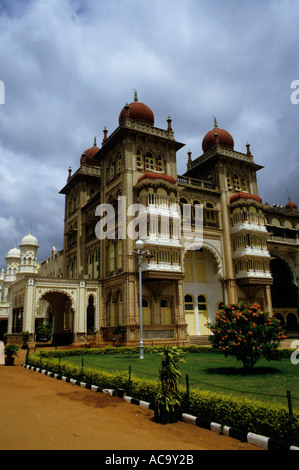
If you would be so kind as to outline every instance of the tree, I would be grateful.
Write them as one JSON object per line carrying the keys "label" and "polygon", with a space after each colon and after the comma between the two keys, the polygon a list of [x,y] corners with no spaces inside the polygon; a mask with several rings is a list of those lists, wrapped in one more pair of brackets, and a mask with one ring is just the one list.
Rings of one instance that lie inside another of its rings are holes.
{"label": "tree", "polygon": [[256,304],[249,305],[245,302],[241,302],[236,304],[230,304],[224,307],[216,313],[215,323],[207,325],[211,330],[210,340],[212,347],[227,356],[231,356],[241,361],[246,369],[252,368],[257,361],[262,357],[268,360],[275,360],[279,359],[277,349],[282,339],[287,338],[279,320],[267,313],[261,310],[261,306]]}

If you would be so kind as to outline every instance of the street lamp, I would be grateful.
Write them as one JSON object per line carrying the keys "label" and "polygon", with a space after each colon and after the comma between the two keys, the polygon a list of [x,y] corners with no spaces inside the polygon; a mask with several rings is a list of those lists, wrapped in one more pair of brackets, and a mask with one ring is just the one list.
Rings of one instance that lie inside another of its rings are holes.
{"label": "street lamp", "polygon": [[136,253],[138,257],[139,277],[139,303],[140,325],[140,332],[139,353],[139,359],[144,359],[143,340],[143,335],[142,314],[142,263],[143,255],[149,252],[147,251],[149,250],[144,250],[144,242],[140,239],[139,238],[136,242],[135,247],[135,253]]}

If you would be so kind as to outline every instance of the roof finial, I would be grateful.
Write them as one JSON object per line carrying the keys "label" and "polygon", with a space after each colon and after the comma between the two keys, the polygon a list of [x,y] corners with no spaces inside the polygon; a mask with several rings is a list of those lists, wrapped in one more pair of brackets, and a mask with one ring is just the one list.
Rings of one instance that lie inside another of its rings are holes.
{"label": "roof finial", "polygon": [[213,116],[214,120],[214,128],[218,128],[218,126],[217,121],[215,116]]}
{"label": "roof finial", "polygon": [[134,89],[134,101],[138,101],[137,91]]}
{"label": "roof finial", "polygon": [[249,145],[248,140],[246,145],[247,149],[247,154],[250,155],[251,155],[250,144]]}
{"label": "roof finial", "polygon": [[95,135],[94,140],[94,147],[96,147],[97,146],[96,137]]}
{"label": "roof finial", "polygon": [[171,123],[172,121],[169,115],[167,120],[168,124],[168,131],[172,131],[172,128]]}
{"label": "roof finial", "polygon": [[105,125],[103,132],[104,134],[103,142],[107,140],[107,135],[108,131]]}

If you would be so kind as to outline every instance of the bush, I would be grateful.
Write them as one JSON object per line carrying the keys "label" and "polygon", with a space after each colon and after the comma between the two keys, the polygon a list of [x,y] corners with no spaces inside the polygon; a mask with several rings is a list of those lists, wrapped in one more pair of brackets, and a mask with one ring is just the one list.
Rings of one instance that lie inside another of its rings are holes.
{"label": "bush", "polygon": [[[279,441],[284,441],[294,445],[299,445],[299,412],[294,412],[293,427],[291,431],[288,409],[281,405],[266,404],[244,398],[238,398],[205,391],[191,390],[188,401],[184,387],[178,387],[178,393],[182,398],[181,402],[182,412],[189,413],[201,419],[227,426],[246,432],[251,432],[263,435]],[[132,375],[130,382],[127,374],[111,373],[87,368],[81,369],[65,362],[61,364],[53,356],[54,352],[43,352],[42,358],[38,353],[31,353],[28,360],[32,366],[41,367],[54,373],[97,386],[101,389],[105,388],[130,390],[130,396],[150,403],[154,409],[155,398],[159,390],[158,380],[148,380],[136,378]],[[68,356],[70,351],[59,351],[60,355]],[[286,354],[290,354],[291,350],[287,350]],[[73,349],[73,353],[79,351]],[[84,351],[80,350],[80,355]]]}
{"label": "bush", "polygon": [[244,302],[236,304],[231,304],[222,308],[216,315],[216,320],[214,324],[207,324],[211,331],[210,340],[213,349],[221,352],[226,356],[233,356],[238,360],[242,361],[245,368],[252,368],[261,356],[269,360],[278,360],[282,356],[276,352],[281,340],[286,338],[285,333],[278,320],[274,317],[270,317],[270,314],[261,310],[260,305],[248,305]]}

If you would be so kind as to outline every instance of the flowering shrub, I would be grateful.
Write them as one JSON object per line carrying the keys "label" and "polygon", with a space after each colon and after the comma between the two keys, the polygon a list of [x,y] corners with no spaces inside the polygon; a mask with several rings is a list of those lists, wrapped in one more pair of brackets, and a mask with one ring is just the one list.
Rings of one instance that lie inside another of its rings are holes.
{"label": "flowering shrub", "polygon": [[237,304],[230,304],[224,307],[216,313],[215,323],[208,325],[212,334],[210,336],[210,341],[213,348],[221,352],[226,356],[233,356],[238,360],[242,361],[245,368],[252,368],[261,356],[269,360],[274,360],[279,358],[276,352],[281,340],[287,337],[279,321],[274,317],[270,317],[269,313],[262,311],[260,305],[248,305],[245,301]]}

